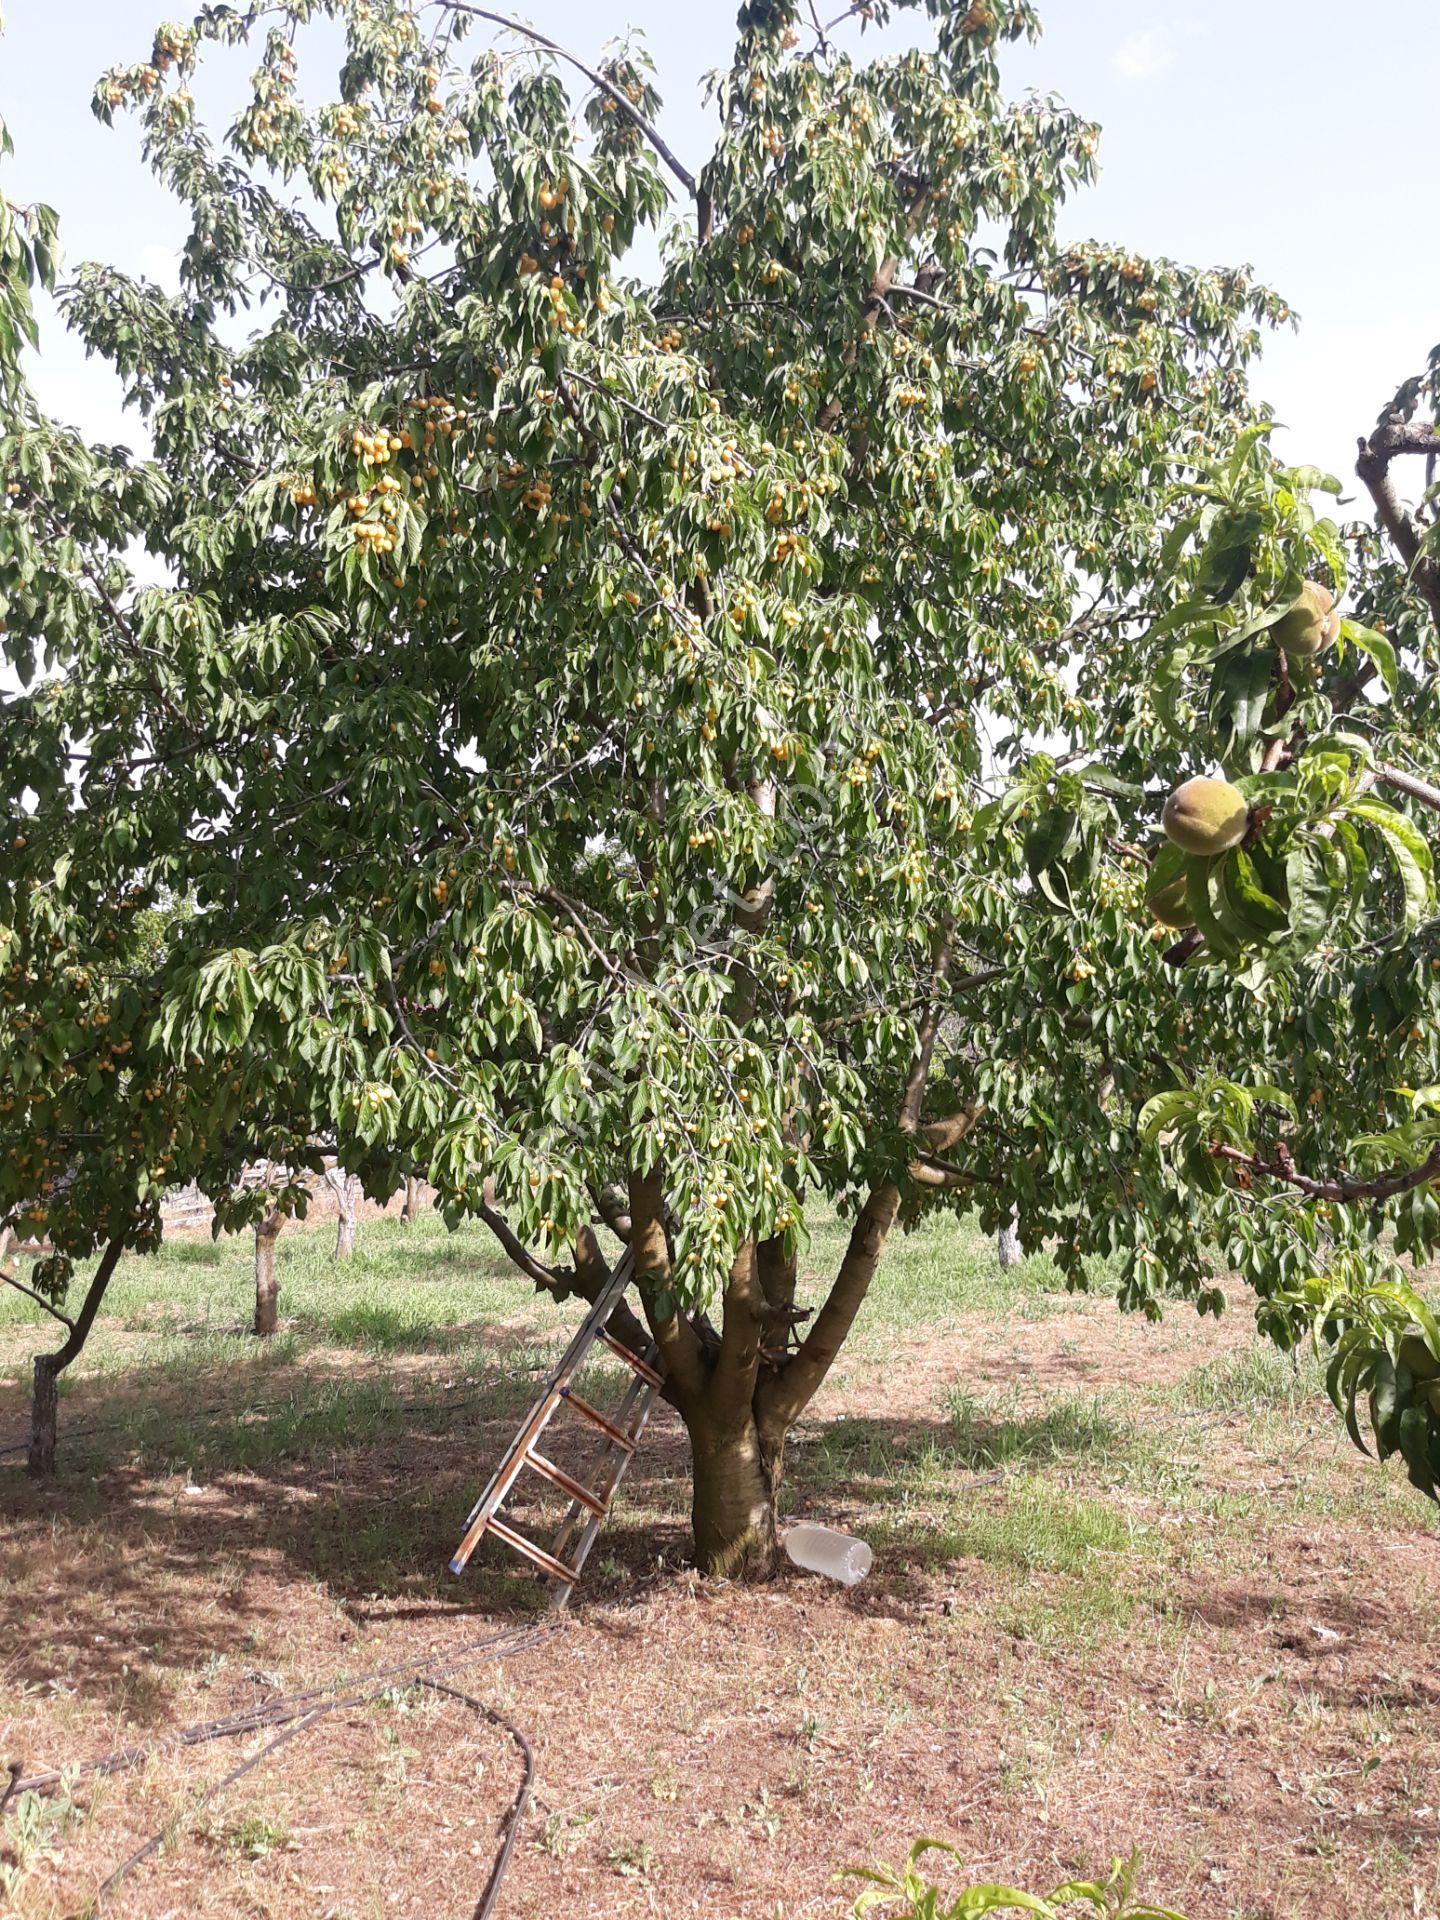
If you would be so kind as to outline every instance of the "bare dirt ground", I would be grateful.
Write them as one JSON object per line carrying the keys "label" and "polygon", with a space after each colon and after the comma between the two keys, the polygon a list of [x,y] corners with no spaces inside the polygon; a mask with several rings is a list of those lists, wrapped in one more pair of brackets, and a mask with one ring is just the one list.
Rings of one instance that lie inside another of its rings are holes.
{"label": "bare dirt ground", "polygon": [[[1199,1920],[1425,1920],[1440,1910],[1440,1540],[1421,1502],[1350,1450],[1326,1404],[1303,1385],[1249,1387],[1245,1316],[1148,1329],[1099,1302],[1056,1301],[1031,1316],[966,1315],[898,1339],[895,1361],[863,1356],[832,1381],[793,1451],[793,1509],[865,1533],[877,1550],[874,1573],[850,1592],[795,1572],[756,1592],[698,1582],[684,1569],[683,1434],[662,1409],[570,1614],[541,1643],[501,1664],[483,1657],[454,1682],[511,1717],[535,1743],[538,1783],[499,1908],[501,1918],[668,1915],[743,1920],[847,1911],[836,1868],[898,1857],[922,1833],[957,1841],[977,1874],[1040,1887],[1139,1847],[1145,1888]],[[239,1915],[346,1920],[473,1913],[521,1772],[510,1737],[457,1701],[412,1688],[326,1717],[202,1807],[199,1794],[263,1744],[261,1735],[174,1751],[169,1735],[317,1683],[455,1650],[543,1614],[537,1592],[488,1544],[462,1582],[442,1571],[465,1511],[529,1395],[524,1379],[448,1400],[439,1396],[415,1419],[362,1421],[319,1454],[254,1463],[222,1436],[201,1465],[75,1457],[52,1489],[0,1477],[0,1759],[34,1771],[139,1742],[154,1749],[144,1767],[105,1781],[81,1776],[5,1831],[12,1911],[46,1919],[81,1912],[106,1874],[157,1828],[168,1840],[100,1908],[142,1920]],[[945,1398],[959,1381],[979,1398],[967,1422]]]}

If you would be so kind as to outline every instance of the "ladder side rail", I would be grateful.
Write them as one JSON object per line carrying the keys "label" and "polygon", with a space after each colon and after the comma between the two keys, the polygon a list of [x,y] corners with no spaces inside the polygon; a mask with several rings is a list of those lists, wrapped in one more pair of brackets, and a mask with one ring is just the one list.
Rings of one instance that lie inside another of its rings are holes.
{"label": "ladder side rail", "polygon": [[460,1572],[475,1543],[485,1524],[514,1481],[525,1452],[548,1423],[566,1383],[572,1377],[628,1284],[634,1257],[626,1247],[610,1279],[576,1331],[545,1387],[468,1515],[465,1525],[467,1546],[462,1546],[463,1558],[458,1552],[459,1567],[452,1561],[452,1571]]}
{"label": "ladder side rail", "polygon": [[548,1424],[562,1401],[562,1389],[553,1383],[544,1396],[536,1403],[468,1518],[462,1540],[450,1562],[450,1571],[455,1574],[461,1573],[487,1527],[493,1525],[495,1513],[521,1471],[530,1448]]}

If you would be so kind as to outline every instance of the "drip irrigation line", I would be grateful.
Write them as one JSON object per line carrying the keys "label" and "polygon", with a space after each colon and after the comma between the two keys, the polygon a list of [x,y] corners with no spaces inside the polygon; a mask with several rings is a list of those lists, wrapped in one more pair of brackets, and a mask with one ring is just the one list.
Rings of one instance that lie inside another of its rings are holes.
{"label": "drip irrigation line", "polygon": [[[441,1654],[428,1661],[404,1661],[351,1680],[339,1679],[272,1699],[223,1719],[196,1724],[155,1745],[122,1749],[81,1764],[73,1777],[129,1771],[145,1764],[158,1753],[190,1747],[292,1721],[319,1702],[332,1701],[336,1708],[367,1703],[408,1677],[446,1679],[488,1658],[505,1659],[534,1648],[559,1630],[558,1623],[509,1628],[467,1646],[448,1659]],[[12,1791],[19,1792],[56,1785],[62,1780],[62,1768],[50,1768],[20,1778]]]}
{"label": "drip irrigation line", "polygon": [[[197,1812],[219,1794],[250,1772],[269,1756],[302,1734],[329,1712],[329,1707],[313,1710],[285,1729],[258,1751],[204,1791],[195,1804]],[[114,1869],[99,1886],[82,1912],[92,1914],[98,1911],[109,1893],[136,1867],[164,1848],[168,1829],[161,1827]]]}
{"label": "drip irrigation line", "polygon": [[[13,1763],[0,1807],[20,1793],[42,1790],[88,1776],[107,1777],[142,1767],[159,1752],[182,1750],[273,1727],[282,1731],[204,1791],[195,1805],[199,1810],[278,1750],[342,1709],[370,1704],[403,1684],[421,1686],[455,1699],[504,1730],[514,1742],[524,1763],[521,1783],[506,1817],[503,1838],[472,1920],[491,1920],[532,1791],[536,1768],[533,1748],[524,1733],[499,1710],[447,1682],[452,1677],[484,1661],[506,1659],[537,1647],[560,1631],[559,1622],[508,1629],[465,1647],[456,1656],[398,1663],[352,1681],[340,1680],[293,1692],[223,1719],[194,1725],[156,1746],[121,1749],[70,1768],[49,1768],[27,1776]],[[93,1914],[109,1894],[133,1869],[165,1847],[168,1828],[160,1828],[108,1875],[84,1910]]]}
{"label": "drip irrigation line", "polygon": [[529,1804],[536,1770],[535,1756],[530,1742],[522,1730],[496,1709],[439,1680],[427,1679],[421,1683],[433,1690],[456,1698],[487,1717],[510,1735],[521,1755],[524,1769],[521,1782],[507,1819],[505,1834],[473,1916],[473,1920],[489,1920],[496,1905],[522,1821]]}

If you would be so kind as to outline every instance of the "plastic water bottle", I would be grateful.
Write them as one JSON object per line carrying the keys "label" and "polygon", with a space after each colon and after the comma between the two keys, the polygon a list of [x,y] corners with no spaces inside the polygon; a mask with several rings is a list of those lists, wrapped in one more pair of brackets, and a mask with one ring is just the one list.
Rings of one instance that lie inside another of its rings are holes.
{"label": "plastic water bottle", "polygon": [[872,1566],[873,1556],[870,1547],[862,1541],[837,1530],[811,1523],[797,1523],[786,1530],[782,1543],[789,1558],[796,1565],[851,1586],[863,1579]]}

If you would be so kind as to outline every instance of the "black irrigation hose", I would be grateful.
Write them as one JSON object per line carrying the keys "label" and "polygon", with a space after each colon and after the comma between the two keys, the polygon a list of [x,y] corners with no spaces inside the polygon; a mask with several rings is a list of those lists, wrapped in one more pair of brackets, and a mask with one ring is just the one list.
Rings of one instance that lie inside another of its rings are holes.
{"label": "black irrigation hose", "polygon": [[533,1748],[522,1730],[497,1710],[440,1681],[426,1679],[421,1684],[460,1700],[506,1730],[518,1748],[524,1764],[523,1778],[508,1816],[504,1838],[473,1916],[473,1920],[489,1920],[496,1905],[522,1821],[530,1800],[536,1769]]}
{"label": "black irrigation hose", "polygon": [[[229,1718],[188,1727],[159,1747],[125,1748],[82,1764],[71,1778],[133,1771],[166,1747],[183,1749],[273,1726],[284,1731],[206,1790],[196,1805],[202,1807],[284,1745],[340,1709],[369,1704],[402,1683],[421,1685],[456,1699],[504,1729],[514,1741],[524,1761],[523,1779],[507,1816],[504,1837],[472,1920],[490,1920],[509,1866],[518,1831],[529,1802],[535,1774],[534,1752],[524,1733],[496,1709],[445,1682],[449,1677],[487,1659],[504,1659],[535,1648],[560,1630],[558,1623],[509,1629],[473,1644],[455,1657],[402,1663],[372,1673],[362,1682],[334,1682],[285,1695]],[[167,1831],[163,1828],[152,1835],[102,1882],[85,1911],[94,1914],[107,1894],[138,1865],[164,1847]],[[64,1769],[52,1768],[24,1777],[12,1764],[9,1783],[0,1797],[0,1811],[14,1795],[57,1785],[65,1776]]]}

